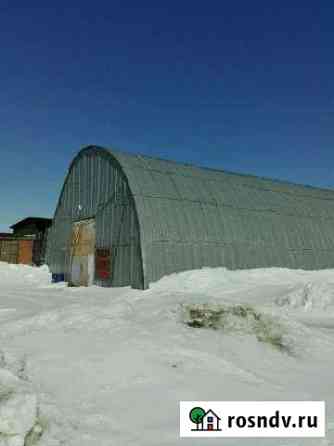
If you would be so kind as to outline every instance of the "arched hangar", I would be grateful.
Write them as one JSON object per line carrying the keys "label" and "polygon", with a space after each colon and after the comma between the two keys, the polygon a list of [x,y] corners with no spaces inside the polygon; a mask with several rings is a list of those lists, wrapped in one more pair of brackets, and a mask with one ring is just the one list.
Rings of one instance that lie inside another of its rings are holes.
{"label": "arched hangar", "polygon": [[149,284],[170,273],[210,266],[224,266],[230,269],[239,269],[276,266],[280,267],[310,269],[334,268],[334,191],[223,171],[197,167],[93,146],[88,146],[79,152],[71,164],[60,195],[48,241],[47,261],[55,279],[62,277],[73,285],[131,286],[135,288],[146,289]]}

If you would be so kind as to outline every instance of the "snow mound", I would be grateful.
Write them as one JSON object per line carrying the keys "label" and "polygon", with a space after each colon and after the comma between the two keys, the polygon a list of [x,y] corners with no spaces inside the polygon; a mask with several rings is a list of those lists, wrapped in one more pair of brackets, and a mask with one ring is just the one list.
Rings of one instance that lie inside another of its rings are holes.
{"label": "snow mound", "polygon": [[[315,271],[291,270],[280,268],[234,271],[221,268],[205,268],[164,277],[145,291],[122,288],[86,287],[74,288],[51,284],[48,269],[0,264],[0,346],[7,354],[0,356],[0,446],[108,446],[112,445],[163,446],[180,446],[178,412],[179,400],[274,400],[326,400],[327,439],[298,439],[298,446],[334,445],[334,394],[332,390],[334,359],[334,313],[331,309],[334,301],[334,270]],[[250,443],[258,446],[283,445],[282,440],[255,440]],[[226,445],[238,446],[244,443],[241,439],[227,439]],[[286,439],[283,446],[296,446],[296,439]],[[201,439],[201,446],[212,446],[212,439]],[[306,312],[304,308],[320,310]],[[151,410],[161,406],[164,410]]]}
{"label": "snow mound", "polygon": [[0,262],[0,281],[1,285],[10,285],[16,282],[16,286],[21,285],[25,286],[38,285],[49,285],[51,281],[51,275],[47,266],[35,267],[24,265],[9,264],[4,262]]}
{"label": "snow mound", "polygon": [[[28,383],[18,377],[11,371],[5,368],[0,368],[0,446],[31,446],[35,443],[30,440],[39,438],[42,430],[38,422],[38,405],[37,396],[30,389]],[[6,366],[3,353],[1,355],[1,365]]]}
{"label": "snow mound", "polygon": [[275,302],[279,307],[301,308],[306,311],[310,311],[314,309],[320,310],[318,309],[324,310],[332,307],[334,312],[334,284],[323,282],[309,282],[297,287],[293,290],[285,295],[278,297]]}
{"label": "snow mound", "polygon": [[35,424],[37,415],[37,400],[36,395],[32,394],[16,393],[12,393],[8,398],[0,400],[0,444],[11,446],[24,446],[26,437],[33,428]]}

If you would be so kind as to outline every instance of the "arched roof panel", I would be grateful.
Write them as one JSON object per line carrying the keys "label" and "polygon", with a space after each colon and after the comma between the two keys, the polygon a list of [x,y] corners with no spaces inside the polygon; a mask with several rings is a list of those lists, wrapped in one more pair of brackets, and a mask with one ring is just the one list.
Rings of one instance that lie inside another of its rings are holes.
{"label": "arched roof panel", "polygon": [[99,151],[105,156],[109,156],[118,163],[126,177],[135,202],[140,230],[145,286],[166,274],[195,267],[223,265],[230,268],[274,266],[302,268],[325,268],[334,266],[334,191],[223,171],[197,167],[180,163],[91,146],[83,150]]}

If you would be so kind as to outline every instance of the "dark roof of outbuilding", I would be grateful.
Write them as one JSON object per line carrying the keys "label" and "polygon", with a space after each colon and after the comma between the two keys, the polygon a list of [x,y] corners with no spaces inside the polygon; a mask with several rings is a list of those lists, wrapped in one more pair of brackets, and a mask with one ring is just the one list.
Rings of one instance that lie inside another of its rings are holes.
{"label": "dark roof of outbuilding", "polygon": [[28,217],[24,219],[19,221],[10,227],[10,228],[15,230],[16,229],[20,227],[24,226],[28,224],[35,223],[41,226],[49,227],[52,223],[52,219],[48,218],[34,217]]}

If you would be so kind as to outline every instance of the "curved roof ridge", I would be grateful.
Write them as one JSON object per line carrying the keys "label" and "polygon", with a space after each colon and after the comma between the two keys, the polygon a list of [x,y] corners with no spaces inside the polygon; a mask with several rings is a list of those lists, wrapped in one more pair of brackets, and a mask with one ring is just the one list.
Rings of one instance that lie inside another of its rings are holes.
{"label": "curved roof ridge", "polygon": [[257,180],[266,181],[273,183],[276,183],[288,186],[292,186],[304,188],[314,189],[318,191],[322,191],[332,193],[334,194],[334,188],[316,186],[314,185],[296,182],[279,178],[275,178],[259,175],[228,170],[223,168],[219,169],[207,166],[198,165],[193,163],[189,163],[182,161],[178,161],[171,159],[154,156],[141,153],[135,153],[121,150],[120,148],[92,146],[87,147],[94,147],[110,151],[113,154],[117,153],[136,158],[148,159],[154,161],[166,162],[180,167],[193,168],[197,169],[201,171],[206,171],[244,178],[248,178]]}

